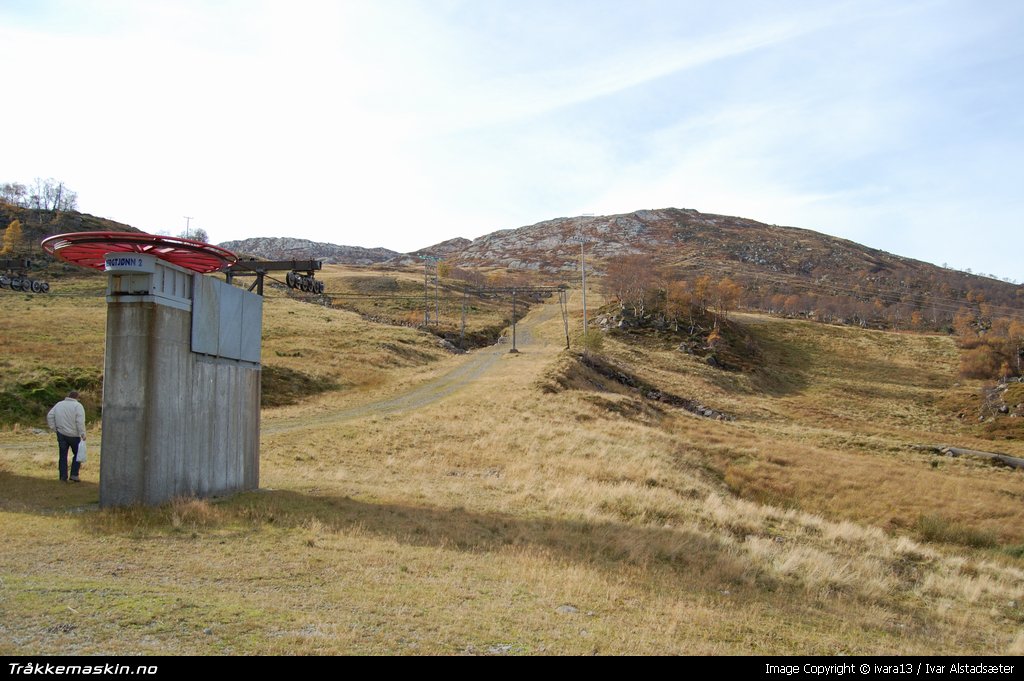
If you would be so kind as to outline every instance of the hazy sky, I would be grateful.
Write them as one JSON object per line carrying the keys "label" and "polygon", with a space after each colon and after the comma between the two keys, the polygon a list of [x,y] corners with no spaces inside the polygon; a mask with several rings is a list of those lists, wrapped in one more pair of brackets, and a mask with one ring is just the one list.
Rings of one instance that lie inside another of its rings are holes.
{"label": "hazy sky", "polygon": [[1019,0],[803,2],[753,2],[661,0],[410,0],[167,2],[124,0],[0,0],[0,61],[5,67],[0,182],[55,177],[78,192],[80,209],[152,231],[180,232],[188,215],[217,242],[250,236],[286,236],[407,251],[457,236],[471,237],[556,217],[676,206],[813,229],[924,260],[1023,280],[1024,150],[1024,3]]}

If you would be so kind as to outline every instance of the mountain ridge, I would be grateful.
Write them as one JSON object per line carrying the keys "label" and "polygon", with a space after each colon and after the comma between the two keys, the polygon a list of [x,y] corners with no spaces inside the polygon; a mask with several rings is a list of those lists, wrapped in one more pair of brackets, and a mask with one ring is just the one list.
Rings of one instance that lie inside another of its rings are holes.
{"label": "mountain ridge", "polygon": [[[808,294],[804,303],[789,301],[788,308],[808,315],[820,306],[822,298],[846,298],[865,304],[876,301],[885,307],[906,306],[904,310],[892,309],[893,318],[908,318],[915,309],[925,311],[938,327],[943,319],[951,322],[957,307],[985,303],[1024,312],[1024,286],[976,274],[953,270],[809,229],[763,223],[756,220],[669,207],[614,215],[561,217],[515,228],[498,230],[470,240],[457,238],[380,262],[386,265],[414,265],[424,256],[442,258],[457,268],[503,268],[536,273],[547,278],[569,278],[580,268],[580,234],[583,238],[583,252],[589,270],[601,275],[615,259],[633,255],[644,260],[648,268],[671,278],[729,277],[740,282],[760,308],[778,310],[784,305],[772,297]],[[311,253],[310,257],[323,257],[324,253]]]}
{"label": "mountain ridge", "polygon": [[366,248],[355,246],[347,246],[290,237],[255,237],[246,239],[222,242],[218,245],[231,251],[240,256],[254,256],[270,260],[295,260],[318,259],[331,264],[372,265],[387,261],[399,256],[398,252],[383,248]]}
{"label": "mountain ridge", "polygon": [[[630,255],[642,260],[646,269],[670,280],[694,280],[702,276],[734,279],[746,289],[745,303],[756,308],[812,316],[829,307],[851,309],[837,299],[885,308],[872,313],[831,315],[826,309],[825,318],[889,318],[893,327],[916,311],[930,319],[932,328],[944,328],[961,308],[972,308],[983,318],[982,304],[995,307],[996,313],[1024,318],[1024,286],[981,275],[953,270],[805,228],[773,225],[750,219],[669,207],[613,215],[560,217],[524,226],[494,231],[471,240],[457,237],[405,254],[384,248],[362,248],[288,237],[262,237],[222,242],[222,246],[243,256],[254,256],[273,260],[321,259],[328,263],[368,266],[410,266],[430,258],[441,259],[458,269],[497,268],[530,273],[549,279],[571,280],[580,267],[580,234],[588,270],[600,276],[616,260]],[[22,220],[27,243],[64,231],[135,231],[134,227],[81,213],[34,211],[0,202],[0,230],[14,219]]]}

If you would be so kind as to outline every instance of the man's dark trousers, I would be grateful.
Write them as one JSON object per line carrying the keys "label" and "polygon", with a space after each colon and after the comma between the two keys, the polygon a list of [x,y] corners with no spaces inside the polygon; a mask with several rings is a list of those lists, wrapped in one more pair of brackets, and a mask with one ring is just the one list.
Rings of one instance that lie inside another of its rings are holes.
{"label": "man's dark trousers", "polygon": [[78,478],[79,475],[80,463],[77,459],[77,453],[80,441],[80,437],[69,437],[59,432],[57,433],[59,453],[59,460],[58,464],[60,481],[66,481],[68,478],[68,453],[70,448],[72,461],[71,466],[71,478]]}

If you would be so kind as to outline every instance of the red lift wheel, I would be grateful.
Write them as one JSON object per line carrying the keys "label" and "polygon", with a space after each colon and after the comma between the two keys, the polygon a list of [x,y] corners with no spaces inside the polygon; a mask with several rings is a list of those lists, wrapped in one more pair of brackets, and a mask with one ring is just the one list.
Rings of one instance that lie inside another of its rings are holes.
{"label": "red lift wheel", "polygon": [[238,256],[228,250],[206,243],[184,238],[132,232],[79,232],[52,236],[42,241],[42,247],[48,253],[62,260],[81,266],[104,270],[104,256],[109,253],[137,253],[154,255],[159,259],[199,273],[208,273],[220,270],[236,261]]}

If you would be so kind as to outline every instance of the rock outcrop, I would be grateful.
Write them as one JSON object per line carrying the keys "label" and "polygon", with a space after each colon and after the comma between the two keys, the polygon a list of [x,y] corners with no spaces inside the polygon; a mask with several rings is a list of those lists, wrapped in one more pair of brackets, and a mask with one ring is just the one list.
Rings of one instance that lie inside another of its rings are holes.
{"label": "rock outcrop", "polygon": [[241,256],[252,256],[268,260],[291,260],[322,259],[325,263],[359,265],[370,265],[387,261],[400,254],[382,247],[370,249],[359,247],[339,245],[286,237],[258,237],[217,244]]}

